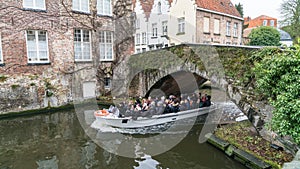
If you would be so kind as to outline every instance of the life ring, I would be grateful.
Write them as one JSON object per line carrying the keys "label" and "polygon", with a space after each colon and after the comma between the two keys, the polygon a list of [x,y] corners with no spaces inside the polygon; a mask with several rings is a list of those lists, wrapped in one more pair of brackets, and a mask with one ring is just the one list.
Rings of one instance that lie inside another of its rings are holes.
{"label": "life ring", "polygon": [[97,116],[105,116],[109,115],[109,112],[106,110],[98,110],[94,112],[94,115]]}

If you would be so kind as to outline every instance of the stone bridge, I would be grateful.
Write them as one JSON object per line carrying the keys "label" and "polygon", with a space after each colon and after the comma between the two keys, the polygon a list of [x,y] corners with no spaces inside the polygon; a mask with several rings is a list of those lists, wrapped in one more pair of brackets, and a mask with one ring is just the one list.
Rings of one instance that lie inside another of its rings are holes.
{"label": "stone bridge", "polygon": [[[224,91],[225,95],[218,92],[211,92],[212,98],[216,98],[219,102],[231,100],[243,111],[258,129],[261,129],[265,121],[269,120],[270,116],[269,114],[271,107],[257,100],[254,91],[253,76],[251,76],[251,70],[253,63],[250,58],[254,51],[259,50],[259,48],[247,47],[225,46],[195,45],[196,44],[184,44],[172,47],[133,55],[119,65],[114,71],[113,87],[112,96],[128,96],[135,97],[140,96],[178,94],[196,92],[205,82],[209,82],[210,86]],[[171,88],[175,85],[177,88]]]}

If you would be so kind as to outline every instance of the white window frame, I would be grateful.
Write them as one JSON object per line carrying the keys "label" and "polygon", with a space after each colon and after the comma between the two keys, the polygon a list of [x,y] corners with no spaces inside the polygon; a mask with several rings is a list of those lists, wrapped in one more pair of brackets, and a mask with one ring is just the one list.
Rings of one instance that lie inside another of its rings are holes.
{"label": "white window frame", "polygon": [[[45,0],[23,0],[23,8],[33,9],[46,10],[46,7]],[[36,4],[37,6],[37,1],[43,1],[43,7],[37,7]],[[31,6],[24,1],[32,1],[32,6]]]}
{"label": "white window frame", "polygon": [[185,33],[185,19],[183,16],[182,18],[178,18],[178,33]]}
{"label": "white window frame", "polygon": [[137,32],[136,36],[135,40],[136,38],[135,43],[136,45],[140,45],[141,43],[141,37],[139,32],[138,34]]}
{"label": "white window frame", "polygon": [[220,34],[220,19],[214,19],[214,34]]}
{"label": "white window frame", "polygon": [[158,14],[161,14],[162,12],[162,7],[161,2],[158,2],[157,9]]}
{"label": "white window frame", "polygon": [[233,34],[234,37],[238,37],[238,23],[234,23]]}
{"label": "white window frame", "polygon": [[140,19],[138,17],[136,20],[136,29],[139,29],[140,27]]}
{"label": "white window frame", "polygon": [[[113,61],[114,59],[114,52],[113,47],[114,35],[112,31],[101,31],[98,33],[104,33],[104,43],[99,40],[99,44],[100,56],[100,61]],[[103,56],[101,56],[101,49],[100,45],[102,45],[100,44],[105,45],[105,52],[104,50],[105,55],[103,59]],[[107,42],[107,33],[110,33],[111,35],[111,43]],[[107,54],[109,53],[107,52],[111,53],[111,58],[108,58]],[[109,51],[107,47],[110,47],[111,49],[111,51]]]}
{"label": "white window frame", "polygon": [[263,26],[267,26],[268,22],[268,20],[263,20]]}
{"label": "white window frame", "polygon": [[270,26],[274,27],[275,25],[275,21],[274,20],[270,20]]}
{"label": "white window frame", "polygon": [[[101,0],[97,0],[97,14],[101,15],[112,16],[112,2],[111,0]],[[108,1],[109,5],[109,8],[107,8],[106,4],[107,2]]]}
{"label": "white window frame", "polygon": [[205,33],[209,33],[210,31],[210,18],[208,17],[204,17],[203,26],[203,32]]}
{"label": "white window frame", "polygon": [[3,64],[4,60],[3,62],[3,57],[2,46],[2,42],[1,33],[0,36],[0,64]]}
{"label": "white window frame", "polygon": [[[75,61],[79,62],[82,61],[92,61],[92,56],[91,58],[92,54],[91,39],[91,31],[83,29],[74,29],[74,33],[73,37],[74,35],[73,39],[74,37],[73,43],[74,41],[74,57]],[[83,56],[84,50],[83,51],[84,47],[84,43],[88,43],[86,42],[84,42],[83,31],[88,31],[89,33],[89,46],[90,52],[89,50],[90,55],[88,59],[84,59],[84,54]],[[75,41],[75,32],[76,30],[80,30],[80,36],[81,36],[80,40],[81,38],[80,42],[81,54],[81,58],[76,58],[75,55],[75,43],[77,43],[80,41]]]}
{"label": "white window frame", "polygon": [[153,23],[152,26],[152,37],[157,37],[158,36],[158,32],[157,23]]}
{"label": "white window frame", "polygon": [[[72,0],[72,10],[77,11],[83,12],[86,13],[90,13],[90,0]],[[84,9],[83,11],[82,5],[81,1],[82,3],[84,1],[88,1],[87,6],[88,4],[87,8],[88,7],[86,11]],[[79,9],[74,8],[74,3],[77,2],[79,3]]]}
{"label": "white window frame", "polygon": [[231,23],[232,22],[228,21],[226,23],[226,36],[231,36]]}
{"label": "white window frame", "polygon": [[147,43],[147,36],[146,32],[143,32],[142,35],[142,45],[148,44]]}
{"label": "white window frame", "polygon": [[[26,30],[25,33],[26,38],[26,42],[27,58],[27,62],[30,63],[50,63],[49,55],[48,38],[47,31],[43,30]],[[45,61],[41,61],[39,54],[39,47],[38,32],[40,31],[44,31],[46,36],[46,42],[47,50],[46,48],[47,56],[47,60]],[[35,39],[35,43],[37,60],[35,61],[31,61],[29,57],[29,50],[28,37],[27,32],[29,31],[33,31],[34,33]]]}
{"label": "white window frame", "polygon": [[168,21],[162,21],[162,35],[167,35],[168,33]]}

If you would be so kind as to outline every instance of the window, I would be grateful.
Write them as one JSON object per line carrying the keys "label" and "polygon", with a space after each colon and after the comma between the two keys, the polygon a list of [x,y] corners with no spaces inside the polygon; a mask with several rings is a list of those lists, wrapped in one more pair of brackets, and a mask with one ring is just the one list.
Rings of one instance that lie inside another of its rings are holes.
{"label": "window", "polygon": [[155,23],[153,24],[152,25],[152,37],[157,37],[157,24]]}
{"label": "window", "polygon": [[138,32],[136,35],[136,45],[139,45],[140,43],[140,34]]}
{"label": "window", "polygon": [[146,48],[142,48],[142,52],[146,52]]}
{"label": "window", "polygon": [[158,2],[158,4],[157,8],[158,14],[161,14],[162,13],[161,2]]}
{"label": "window", "polygon": [[178,33],[184,33],[185,31],[185,18],[179,18],[178,21]]}
{"label": "window", "polygon": [[136,53],[140,53],[142,51],[140,49],[136,49]]}
{"label": "window", "polygon": [[206,17],[204,17],[204,25],[203,29],[204,33],[209,33],[210,31],[209,32],[210,28],[210,18]]}
{"label": "window", "polygon": [[91,59],[91,44],[90,31],[86,30],[76,29],[74,31],[74,47],[75,61],[90,61]]}
{"label": "window", "polygon": [[267,26],[268,21],[267,20],[263,20],[263,26]]}
{"label": "window", "polygon": [[105,77],[104,80],[104,85],[105,89],[110,89],[111,87],[111,78],[109,77]]}
{"label": "window", "polygon": [[234,23],[233,34],[234,37],[238,37],[238,23]]}
{"label": "window", "polygon": [[146,43],[146,33],[144,31],[142,34],[142,44],[145,45]]}
{"label": "window", "polygon": [[140,19],[138,19],[140,18],[136,19],[136,29],[139,29],[140,27]]}
{"label": "window", "polygon": [[38,30],[28,30],[27,32],[26,30],[27,44],[27,49],[28,63],[48,63],[49,61],[48,52],[47,35],[46,31]]}
{"label": "window", "polygon": [[4,63],[3,62],[2,48],[2,44],[1,35],[0,33],[0,64]]}
{"label": "window", "polygon": [[112,11],[111,8],[112,8],[111,4],[111,0],[97,0],[97,13],[101,15],[106,15],[110,16],[112,15]]}
{"label": "window", "polygon": [[90,13],[89,12],[89,0],[73,0],[72,4],[73,10],[84,12]]}
{"label": "window", "polygon": [[270,26],[274,27],[275,25],[275,21],[273,20],[270,21]]}
{"label": "window", "polygon": [[46,9],[45,4],[45,0],[23,0],[23,7],[26,8],[39,9],[44,10]]}
{"label": "window", "polygon": [[167,21],[163,21],[162,24],[162,33],[163,35],[167,35],[168,33],[168,25],[167,27],[168,22]]}
{"label": "window", "polygon": [[100,60],[105,61],[112,61],[113,59],[113,33],[110,31],[101,31],[100,34]]}
{"label": "window", "polygon": [[227,21],[226,24],[226,36],[230,36],[231,34],[231,22]]}
{"label": "window", "polygon": [[214,19],[214,34],[220,34],[220,20],[218,19]]}
{"label": "window", "polygon": [[153,50],[154,50],[154,45],[150,45],[152,46],[149,45],[149,49],[150,51]]}

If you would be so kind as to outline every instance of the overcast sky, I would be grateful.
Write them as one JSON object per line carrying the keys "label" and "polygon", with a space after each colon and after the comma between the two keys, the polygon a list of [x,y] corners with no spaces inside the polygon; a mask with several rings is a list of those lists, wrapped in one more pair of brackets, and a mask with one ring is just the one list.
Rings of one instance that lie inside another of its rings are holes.
{"label": "overcast sky", "polygon": [[283,1],[284,0],[232,0],[230,1],[234,4],[238,4],[239,2],[243,5],[244,11],[244,17],[251,16],[249,17],[254,18],[261,15],[266,15],[268,16],[278,18],[276,19],[280,20],[280,6]]}

